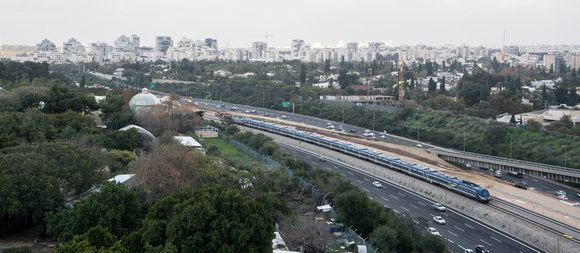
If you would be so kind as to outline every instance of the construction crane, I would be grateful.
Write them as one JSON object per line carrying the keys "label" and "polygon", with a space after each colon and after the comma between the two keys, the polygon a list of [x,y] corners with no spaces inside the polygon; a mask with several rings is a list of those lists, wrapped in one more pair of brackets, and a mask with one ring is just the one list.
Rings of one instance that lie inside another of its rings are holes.
{"label": "construction crane", "polygon": [[251,34],[251,36],[265,36],[265,42],[267,46],[268,44],[268,37],[273,37],[273,35],[271,34],[266,33],[264,34]]}
{"label": "construction crane", "polygon": [[404,88],[405,84],[404,69],[404,61],[401,57],[401,62],[399,72],[399,103],[402,108],[404,105]]}

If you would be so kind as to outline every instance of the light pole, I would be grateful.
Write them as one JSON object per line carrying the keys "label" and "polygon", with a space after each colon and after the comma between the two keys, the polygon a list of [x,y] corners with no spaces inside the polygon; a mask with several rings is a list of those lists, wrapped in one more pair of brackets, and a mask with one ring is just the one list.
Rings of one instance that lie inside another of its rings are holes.
{"label": "light pole", "polygon": [[464,129],[463,127],[464,132],[464,136],[463,149],[464,153],[466,150],[466,135],[465,122],[463,122]]}
{"label": "light pole", "polygon": [[419,120],[419,114],[417,114],[417,140],[419,143],[420,139],[420,135]]}
{"label": "light pole", "polygon": [[446,231],[446,240],[447,248],[449,251],[449,241],[448,236],[449,232],[448,227],[448,203],[447,196],[448,188],[449,186],[447,184],[446,188],[445,201],[445,213],[446,219],[445,217]]}

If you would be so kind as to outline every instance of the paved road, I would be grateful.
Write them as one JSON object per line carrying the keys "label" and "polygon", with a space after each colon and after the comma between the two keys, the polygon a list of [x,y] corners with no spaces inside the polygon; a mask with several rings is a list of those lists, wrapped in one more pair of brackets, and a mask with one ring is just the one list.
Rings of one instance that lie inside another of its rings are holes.
{"label": "paved road", "polygon": [[[324,128],[328,128],[329,124],[333,126],[338,132],[338,127],[342,125],[345,132],[356,131],[351,133],[363,136],[366,129],[354,126],[303,115],[267,109],[258,108],[247,106],[194,98],[192,101],[198,103],[199,106],[226,111],[233,111],[251,114],[273,118],[282,119],[290,121]],[[580,202],[580,196],[576,196],[580,191],[575,192],[562,188],[559,184],[537,178],[528,178],[520,179],[504,175],[504,180],[519,183],[525,181],[528,186],[554,195],[556,190],[563,190],[567,192],[567,197],[576,202]],[[392,143],[413,146],[419,145],[423,148],[427,149],[435,146],[387,134],[381,139],[380,132],[368,130],[369,132],[374,134],[374,137]],[[486,171],[474,166],[474,170],[485,173]],[[493,171],[488,171],[491,175],[493,176]],[[189,100],[187,97],[183,100]],[[236,109],[232,110],[234,106]]]}
{"label": "paved road", "polygon": [[[447,218],[445,218],[445,212],[439,212],[433,208],[433,202],[421,196],[382,180],[376,179],[371,175],[359,172],[342,163],[331,160],[324,162],[319,162],[316,155],[296,148],[281,144],[281,148],[293,156],[302,158],[315,167],[320,163],[321,169],[339,173],[344,177],[349,178],[353,184],[366,191],[369,197],[392,209],[395,213],[411,215],[413,217],[421,216],[426,217],[429,221],[429,226],[437,229],[442,236],[443,240],[449,237],[449,247],[452,252],[463,252],[465,248],[472,249],[477,245],[484,245],[492,252],[543,252],[543,251],[493,229],[486,225],[465,216],[455,211],[450,209]],[[432,218],[435,216],[442,216],[447,222],[449,226],[434,223]],[[375,188],[370,184],[375,180],[380,182],[384,187],[382,188]],[[448,237],[446,235],[447,227],[449,232]]]}
{"label": "paved road", "polygon": [[[566,195],[569,200],[576,202],[580,202],[580,196],[577,195],[580,191],[571,191],[567,188],[562,187],[561,184],[548,180],[544,180],[534,177],[526,176],[523,178],[518,178],[513,176],[507,175],[504,173],[501,179],[508,182],[516,183],[520,183],[524,182],[528,187],[532,188],[551,194],[556,195],[556,191],[561,190],[568,193]],[[485,170],[480,167],[476,166],[472,166],[473,171],[474,170],[491,176],[495,176],[494,171],[490,170]]]}

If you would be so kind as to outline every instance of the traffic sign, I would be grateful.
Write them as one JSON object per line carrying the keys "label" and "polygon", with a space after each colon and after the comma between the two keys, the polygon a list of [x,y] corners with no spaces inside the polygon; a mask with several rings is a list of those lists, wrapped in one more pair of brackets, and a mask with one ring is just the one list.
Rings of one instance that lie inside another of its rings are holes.
{"label": "traffic sign", "polygon": [[283,102],[283,107],[290,107],[290,102]]}
{"label": "traffic sign", "polygon": [[150,87],[151,88],[155,88],[155,84],[151,84]]}

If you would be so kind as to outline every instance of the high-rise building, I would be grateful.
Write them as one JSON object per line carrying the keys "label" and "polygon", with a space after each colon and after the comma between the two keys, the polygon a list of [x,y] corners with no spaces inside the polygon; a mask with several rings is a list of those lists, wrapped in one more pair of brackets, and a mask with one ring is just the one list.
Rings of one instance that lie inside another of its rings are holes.
{"label": "high-rise building", "polygon": [[108,54],[112,52],[113,51],[113,47],[103,42],[98,42],[94,43],[91,43],[91,51],[104,58],[106,58]]}
{"label": "high-rise building", "polygon": [[44,39],[41,43],[37,44],[36,45],[36,51],[57,51],[56,46],[56,45],[47,39]]}
{"label": "high-rise building", "polygon": [[63,43],[63,54],[68,57],[79,52],[85,52],[85,47],[79,42],[76,39],[72,38],[67,42]]}
{"label": "high-rise building", "polygon": [[578,72],[580,69],[580,55],[571,55],[570,58],[570,69],[572,70],[576,70]]}
{"label": "high-rise building", "polygon": [[218,46],[217,39],[207,38],[205,40],[205,45],[209,48],[214,49],[218,49]]}
{"label": "high-rise building", "polygon": [[255,59],[264,59],[266,56],[267,44],[264,42],[259,41],[257,42],[253,42],[252,45],[252,58]]}
{"label": "high-rise building", "polygon": [[302,47],[304,47],[305,44],[304,40],[300,40],[296,39],[292,41],[291,48],[291,55],[295,57],[298,57],[299,55],[299,53]]}
{"label": "high-rise building", "polygon": [[157,36],[155,42],[155,49],[157,53],[161,53],[165,54],[169,48],[173,46],[173,42],[170,36]]}
{"label": "high-rise building", "polygon": [[113,48],[115,52],[129,52],[136,53],[137,49],[140,45],[140,40],[139,36],[135,35],[131,35],[131,37],[126,37],[125,35],[121,35],[114,43],[114,48]]}
{"label": "high-rise building", "polygon": [[548,70],[553,67],[553,71],[557,73],[560,71],[560,65],[565,62],[564,60],[564,56],[559,54],[547,54],[549,55],[544,55],[544,66],[546,70]]}

